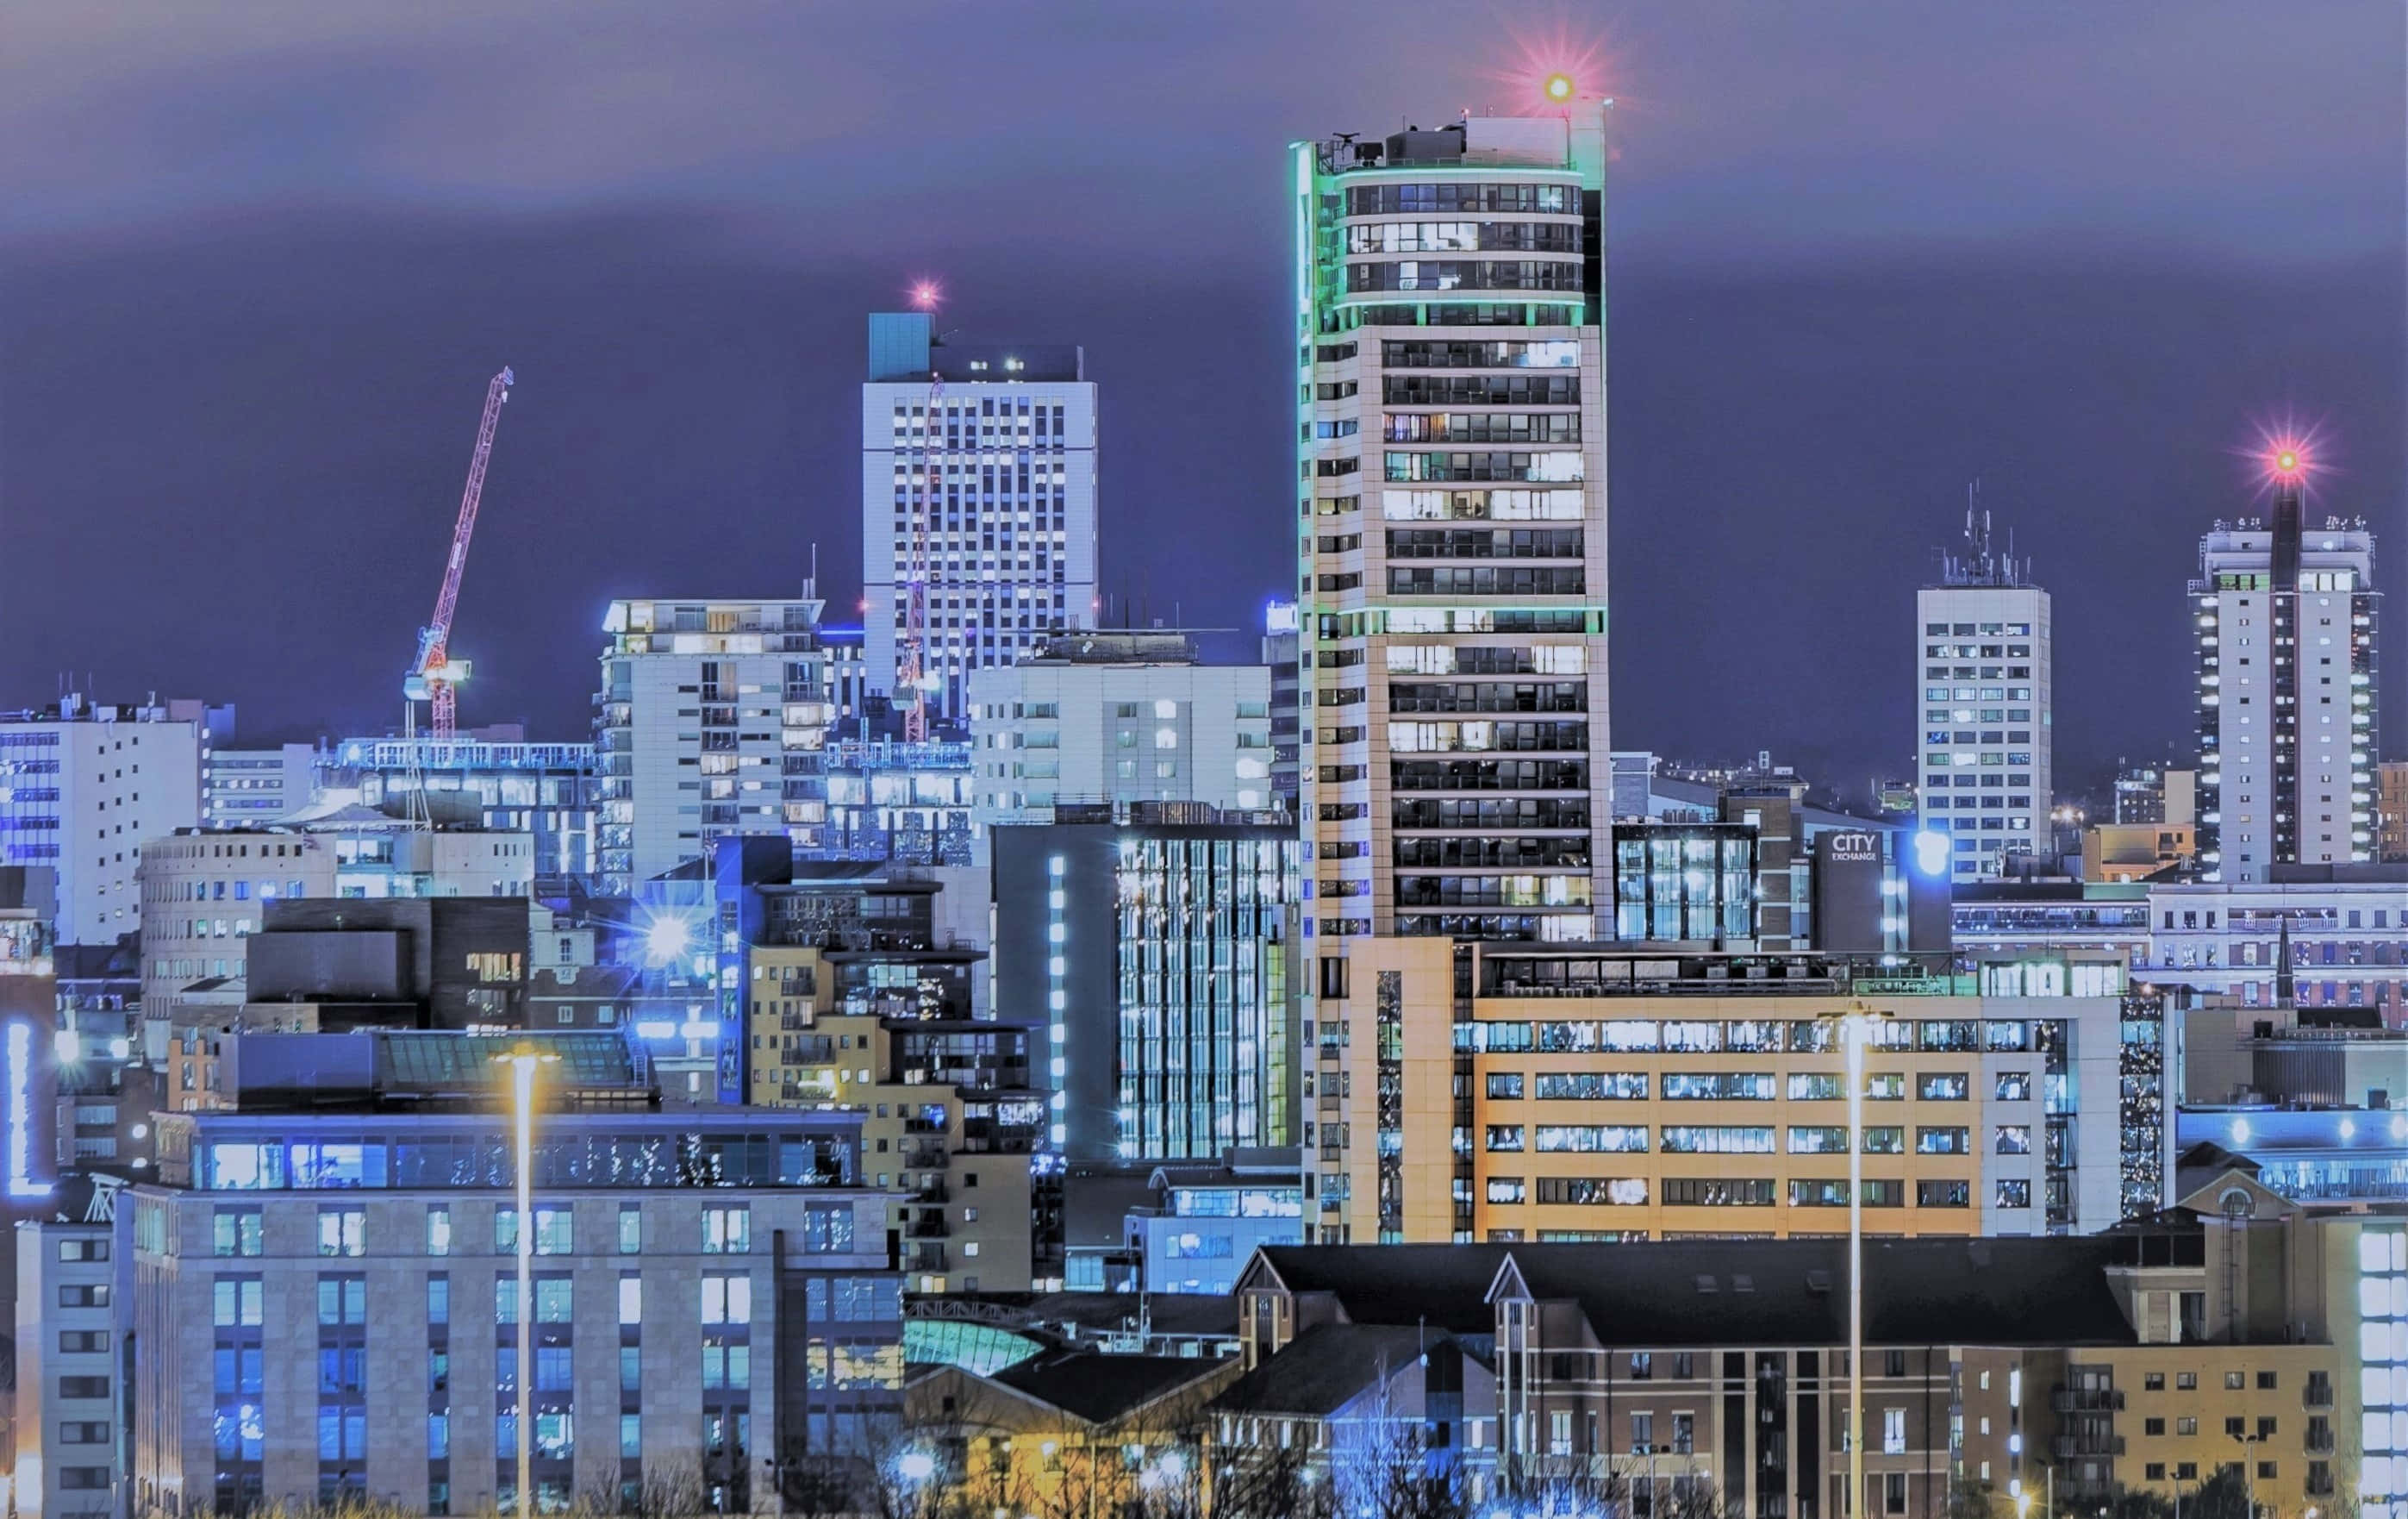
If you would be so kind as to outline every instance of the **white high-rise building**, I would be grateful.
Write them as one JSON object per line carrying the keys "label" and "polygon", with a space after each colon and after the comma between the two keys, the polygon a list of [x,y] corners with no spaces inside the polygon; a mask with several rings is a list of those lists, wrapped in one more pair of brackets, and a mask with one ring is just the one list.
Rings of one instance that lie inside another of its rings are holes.
{"label": "white high-rise building", "polygon": [[1252,811],[1283,807],[1272,781],[1271,670],[1266,666],[1201,665],[1190,639],[1179,633],[1107,631],[1057,637],[1025,663],[974,672],[968,690],[977,824],[1054,822],[1056,804],[1195,800],[1224,810]]}
{"label": "white high-rise building", "polygon": [[827,813],[821,759],[832,716],[817,629],[824,602],[809,597],[790,600],[619,600],[609,606],[596,705],[596,766],[601,774],[600,873],[606,895],[631,895],[637,883],[704,855],[710,838],[740,835],[784,835],[801,847],[818,847]]}
{"label": "white high-rise building", "polygon": [[2201,575],[2192,582],[2191,611],[2198,652],[2200,756],[2198,784],[2200,864],[2206,880],[2247,883],[2268,881],[2272,864],[2344,864],[2375,859],[2377,728],[2376,638],[2380,596],[2372,587],[2374,538],[2363,524],[2327,516],[2316,528],[2306,525],[2300,474],[2277,471],[2271,516],[2216,527],[2201,539]]}
{"label": "white high-rise building", "polygon": [[870,691],[894,694],[911,583],[919,579],[924,603],[923,685],[930,710],[959,718],[972,670],[1013,664],[1056,630],[1094,625],[1097,574],[1096,387],[1083,377],[1082,350],[1066,345],[965,345],[937,338],[929,312],[870,315],[868,379],[863,387],[864,666]]}
{"label": "white high-rise building", "polygon": [[2049,594],[2028,580],[2028,563],[1993,549],[1987,515],[1969,511],[1963,548],[1943,555],[1942,581],[1917,592],[1917,750],[1923,827],[1951,836],[1952,878],[1959,882],[1993,879],[2007,872],[2009,860],[2046,853],[2051,846],[2052,770],[2051,607]]}
{"label": "white high-rise building", "polygon": [[74,695],[53,709],[0,716],[0,865],[28,867],[49,882],[58,943],[104,946],[141,928],[138,867],[143,841],[200,822],[203,728],[199,722],[169,720],[164,707],[97,707]]}

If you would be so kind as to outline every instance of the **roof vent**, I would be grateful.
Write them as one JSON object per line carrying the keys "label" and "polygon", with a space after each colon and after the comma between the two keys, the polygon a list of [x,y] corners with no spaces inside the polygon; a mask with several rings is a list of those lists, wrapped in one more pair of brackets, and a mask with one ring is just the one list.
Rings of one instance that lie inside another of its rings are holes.
{"label": "roof vent", "polygon": [[1805,1276],[1805,1285],[1810,1294],[1826,1297],[1830,1293],[1832,1285],[1831,1274],[1828,1270],[1814,1269],[1807,1272]]}
{"label": "roof vent", "polygon": [[1713,1275],[1701,1274],[1696,1277],[1696,1289],[1699,1294],[1710,1295],[1718,1292],[1718,1281]]}
{"label": "roof vent", "polygon": [[1735,1274],[1732,1280],[1732,1288],[1735,1293],[1752,1293],[1754,1289],[1753,1276],[1746,1274]]}

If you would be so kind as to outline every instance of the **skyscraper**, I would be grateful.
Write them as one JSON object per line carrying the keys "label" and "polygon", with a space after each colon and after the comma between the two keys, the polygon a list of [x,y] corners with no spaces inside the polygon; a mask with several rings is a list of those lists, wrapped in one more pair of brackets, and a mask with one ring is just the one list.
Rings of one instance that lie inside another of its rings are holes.
{"label": "skyscraper", "polygon": [[1082,351],[1076,346],[955,344],[934,333],[929,312],[871,314],[868,375],[863,389],[864,663],[869,690],[901,696],[896,681],[913,581],[918,580],[925,618],[920,666],[929,710],[959,718],[970,670],[1014,662],[1056,628],[1092,626],[1096,589],[1096,386],[1084,379]]}
{"label": "skyscraper", "polygon": [[2028,580],[2028,563],[1994,547],[1988,514],[1969,508],[1962,546],[1942,555],[1942,579],[1917,593],[1917,747],[1924,826],[1952,836],[1952,877],[1960,882],[2005,874],[2009,859],[2047,853],[2052,800],[2051,597]]}
{"label": "skyscraper", "polygon": [[2346,863],[2375,859],[2378,593],[2371,587],[2374,537],[2362,524],[2327,516],[2315,529],[2305,525],[2304,469],[2276,461],[2271,516],[2214,526],[2201,540],[2201,574],[2190,586],[2198,653],[2200,862],[2206,879],[2246,883],[2267,881],[2270,865]]}
{"label": "skyscraper", "polygon": [[1406,1092],[1404,1053],[1450,1040],[1452,940],[1588,941],[1598,938],[1609,810],[1591,798],[1608,783],[1604,281],[1605,105],[1557,77],[1544,115],[1469,117],[1443,128],[1294,144],[1289,189],[1296,223],[1300,674],[1299,819],[1310,846],[1307,933],[1318,1037],[1308,1081],[1312,1233],[1326,1241],[1461,1237],[1471,1218],[1449,1195],[1469,1182],[1442,1146],[1408,1146],[1403,1117],[1410,1104],[1449,1104],[1445,1091]]}

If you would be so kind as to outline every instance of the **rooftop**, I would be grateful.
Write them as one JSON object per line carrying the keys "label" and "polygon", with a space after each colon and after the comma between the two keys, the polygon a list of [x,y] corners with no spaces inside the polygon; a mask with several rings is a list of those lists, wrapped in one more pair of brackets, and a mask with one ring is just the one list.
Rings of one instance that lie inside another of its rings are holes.
{"label": "rooftop", "polygon": [[1152,1403],[1204,1379],[1226,1373],[1228,1362],[1205,1357],[1098,1354],[1060,1349],[1047,1353],[991,1373],[992,1382],[1070,1413],[1093,1425],[1116,1422]]}

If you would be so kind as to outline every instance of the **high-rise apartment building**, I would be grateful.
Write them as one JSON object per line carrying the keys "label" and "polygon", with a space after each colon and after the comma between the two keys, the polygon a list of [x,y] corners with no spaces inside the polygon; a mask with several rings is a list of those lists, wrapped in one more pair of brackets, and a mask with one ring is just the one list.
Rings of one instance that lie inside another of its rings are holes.
{"label": "high-rise apartment building", "polygon": [[2328,516],[2315,528],[2305,522],[2304,480],[2298,470],[2276,474],[2269,516],[2217,526],[2201,539],[2200,576],[2191,583],[2191,610],[2198,652],[2200,862],[2205,879],[2247,883],[2267,881],[2272,864],[2347,864],[2375,858],[2375,762],[2378,751],[2376,638],[2380,595],[2372,588],[2373,536],[2363,524]]}
{"label": "high-rise apartment building", "polygon": [[928,708],[951,717],[962,712],[971,671],[1012,663],[1055,630],[1092,625],[1097,580],[1096,386],[1084,377],[1082,350],[1071,345],[958,344],[936,336],[929,312],[871,314],[868,373],[863,390],[864,671],[869,691],[896,695],[898,662],[915,582],[924,610],[921,678]]}
{"label": "high-rise apartment building", "polygon": [[29,884],[29,900],[47,901],[62,945],[108,945],[141,928],[137,869],[144,840],[199,824],[203,728],[198,721],[171,720],[163,707],[98,707],[74,695],[50,709],[0,715],[0,866],[25,867],[40,879]]}
{"label": "high-rise apartment building", "polygon": [[1326,953],[1370,935],[1570,941],[1596,938],[1607,818],[1591,797],[1608,774],[1603,287],[1604,107],[1592,98],[1554,116],[1477,118],[1363,143],[1347,136],[1293,146],[1297,322],[1299,609],[1306,720],[1299,786],[1317,873],[1313,931]]}
{"label": "high-rise apartment building", "polygon": [[2008,874],[2011,861],[2049,853],[2052,801],[2051,610],[2049,594],[2028,580],[2028,563],[1993,546],[1988,515],[1969,509],[1962,546],[1943,554],[1941,582],[1920,589],[1917,599],[1916,711],[1923,826],[1952,837],[1952,879],[1962,883]]}
{"label": "high-rise apartment building", "polygon": [[820,755],[833,717],[817,632],[823,602],[808,597],[789,600],[619,600],[609,605],[595,707],[596,762],[602,777],[600,869],[607,895],[633,895],[635,884],[705,855],[709,839],[745,835],[782,835],[800,848],[820,844],[826,806]]}
{"label": "high-rise apartment building", "polygon": [[968,687],[978,825],[1020,822],[1051,823],[1055,804],[1194,801],[1223,809],[1255,810],[1279,806],[1272,790],[1271,677],[1265,666],[1203,665],[1190,638],[1169,631],[1103,631],[1051,638],[1025,663],[979,670]]}
{"label": "high-rise apartment building", "polygon": [[[1455,1180],[1445,1152],[1407,1155],[1401,1048],[1452,1038],[1449,996],[1403,997],[1404,973],[1453,939],[1586,941],[1600,938],[1608,848],[1607,583],[1603,200],[1606,101],[1560,101],[1534,117],[1471,116],[1437,131],[1410,129],[1369,142],[1345,135],[1293,145],[1289,185],[1295,220],[1300,711],[1298,816],[1309,846],[1305,947],[1312,959],[1306,1146],[1320,1239],[1403,1239],[1408,1196],[1442,1210]],[[1416,1096],[1456,1118],[1455,1143],[1468,1143],[1469,1109],[1434,1091]]]}

